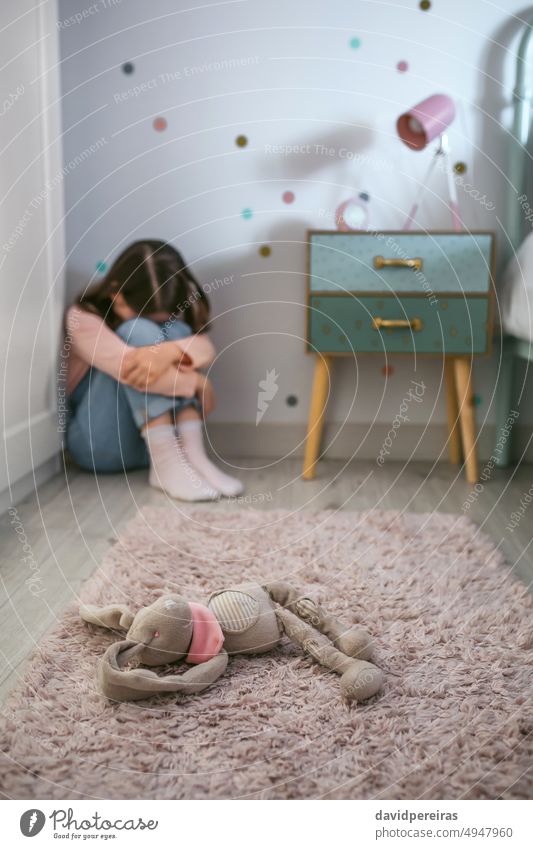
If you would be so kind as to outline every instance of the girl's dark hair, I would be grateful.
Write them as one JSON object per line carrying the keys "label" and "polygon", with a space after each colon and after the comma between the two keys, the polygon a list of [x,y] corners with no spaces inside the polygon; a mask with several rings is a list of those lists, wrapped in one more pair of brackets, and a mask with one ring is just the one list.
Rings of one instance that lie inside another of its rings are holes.
{"label": "girl's dark hair", "polygon": [[147,316],[154,313],[167,313],[186,322],[194,332],[206,331],[210,311],[208,299],[177,250],[168,243],[158,240],[147,239],[134,242],[119,255],[104,278],[81,294],[76,302],[81,308],[101,316],[113,330],[123,321],[113,311],[113,296],[118,293],[122,294],[127,304],[139,315]]}

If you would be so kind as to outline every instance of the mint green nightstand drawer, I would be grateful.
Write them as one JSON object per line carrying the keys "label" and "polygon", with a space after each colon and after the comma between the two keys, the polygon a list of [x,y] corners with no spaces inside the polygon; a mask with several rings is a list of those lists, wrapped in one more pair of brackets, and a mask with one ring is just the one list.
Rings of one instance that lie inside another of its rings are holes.
{"label": "mint green nightstand drawer", "polygon": [[[334,232],[309,232],[310,292],[390,292],[401,293],[410,292],[428,296],[441,293],[489,294],[493,253],[493,237],[491,233],[389,232],[360,232],[344,233]],[[410,260],[416,260],[420,268],[406,267],[405,263]]]}
{"label": "mint green nightstand drawer", "polygon": [[[310,297],[308,329],[309,350],[328,354],[348,354],[352,352],[372,352],[405,353],[458,355],[483,353],[487,350],[489,311],[489,299],[482,297],[446,297],[434,304],[426,297],[411,296],[383,297],[324,295]],[[412,322],[413,327],[383,327],[376,329],[376,319],[386,322]]]}

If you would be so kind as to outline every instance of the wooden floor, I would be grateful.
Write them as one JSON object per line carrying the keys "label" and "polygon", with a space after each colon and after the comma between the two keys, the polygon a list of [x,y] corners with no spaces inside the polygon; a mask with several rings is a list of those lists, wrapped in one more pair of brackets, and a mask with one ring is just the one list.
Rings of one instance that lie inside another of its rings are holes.
{"label": "wooden floor", "polygon": [[[2,661],[0,700],[15,683],[29,654],[44,632],[51,627],[68,601],[76,596],[81,584],[91,575],[122,526],[143,505],[168,503],[162,494],[149,488],[146,471],[131,473],[127,479],[120,475],[94,477],[69,467],[17,506],[17,514],[0,516],[0,657]],[[439,511],[461,515],[463,504],[473,491],[455,467],[444,464],[433,467],[428,463],[386,464],[381,468],[370,462],[356,462],[346,466],[340,461],[321,461],[316,481],[301,481],[301,460],[286,460],[281,463],[248,460],[234,461],[234,468],[241,466],[248,493],[243,503],[220,501],[218,510],[291,508],[314,510],[324,508],[356,511],[370,508],[422,512]],[[466,514],[481,526],[500,548],[520,578],[530,586],[533,581],[533,552],[531,543],[533,522],[533,503],[528,507],[514,533],[505,529],[533,482],[533,466],[494,471]],[[39,595],[30,593],[27,582],[32,577]]]}

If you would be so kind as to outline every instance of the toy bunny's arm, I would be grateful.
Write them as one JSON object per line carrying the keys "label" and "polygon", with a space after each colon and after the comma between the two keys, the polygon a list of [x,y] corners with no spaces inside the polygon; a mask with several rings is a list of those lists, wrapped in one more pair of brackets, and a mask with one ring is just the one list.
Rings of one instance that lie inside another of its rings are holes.
{"label": "toy bunny's arm", "polygon": [[383,677],[381,671],[375,666],[367,661],[350,657],[337,649],[323,636],[319,636],[314,628],[305,622],[288,609],[278,609],[276,614],[285,634],[308,654],[323,666],[341,675],[341,689],[345,697],[349,700],[364,701],[377,693],[382,685]]}
{"label": "toy bunny's arm", "polygon": [[107,649],[98,667],[98,681],[103,694],[108,698],[115,701],[140,700],[155,694],[172,692],[177,693],[192,694],[200,692],[208,687],[224,673],[228,662],[228,655],[224,650],[209,661],[190,668],[181,675],[158,676],[155,672],[144,668],[125,670],[124,666],[144,650],[145,645],[127,640],[114,644]]}
{"label": "toy bunny's arm", "polygon": [[264,588],[273,600],[330,639],[334,646],[346,655],[363,660],[369,660],[372,654],[372,639],[366,631],[359,627],[346,625],[329,614],[315,601],[299,592],[286,582],[282,581],[277,581],[267,584]]}

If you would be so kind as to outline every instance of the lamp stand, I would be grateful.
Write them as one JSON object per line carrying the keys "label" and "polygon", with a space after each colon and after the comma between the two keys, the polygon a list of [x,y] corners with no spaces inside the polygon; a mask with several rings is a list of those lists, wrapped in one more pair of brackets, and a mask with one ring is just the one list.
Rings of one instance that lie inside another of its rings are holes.
{"label": "lamp stand", "polygon": [[457,187],[453,175],[453,169],[450,162],[449,153],[449,148],[447,136],[444,132],[440,137],[439,145],[428,167],[424,178],[418,190],[417,195],[404,224],[403,230],[409,230],[413,222],[417,212],[423,195],[426,190],[429,180],[438,162],[442,162],[448,183],[449,201],[448,205],[450,210],[454,231],[459,232],[462,230],[457,191]]}

